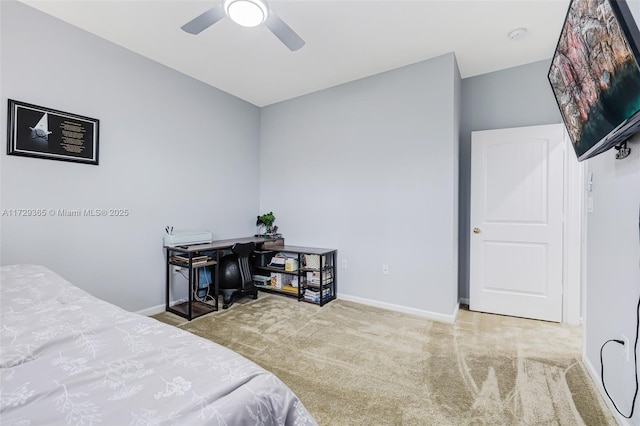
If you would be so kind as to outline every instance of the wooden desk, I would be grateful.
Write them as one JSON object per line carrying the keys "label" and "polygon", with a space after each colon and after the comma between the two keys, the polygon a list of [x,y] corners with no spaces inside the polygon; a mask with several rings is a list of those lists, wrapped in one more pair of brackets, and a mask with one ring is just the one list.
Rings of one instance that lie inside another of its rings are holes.
{"label": "wooden desk", "polygon": [[[257,248],[269,248],[274,245],[282,246],[284,242],[283,237],[259,237],[253,236],[213,241],[209,243],[174,246],[165,246],[166,254],[166,291],[165,308],[167,312],[173,313],[190,321],[195,318],[218,310],[219,282],[219,263],[222,253],[237,243],[255,242]],[[188,270],[188,284],[189,288],[187,301],[171,306],[170,301],[170,293],[172,273],[171,266],[178,266]],[[194,292],[200,291],[199,285],[199,277],[197,280],[194,274],[199,274],[199,268],[213,266],[214,272],[212,277],[213,285],[213,294],[209,302],[205,296],[204,301],[194,300]],[[193,260],[199,256],[208,256],[209,260],[198,262]],[[177,255],[183,257],[186,261],[178,261],[173,258]]]}

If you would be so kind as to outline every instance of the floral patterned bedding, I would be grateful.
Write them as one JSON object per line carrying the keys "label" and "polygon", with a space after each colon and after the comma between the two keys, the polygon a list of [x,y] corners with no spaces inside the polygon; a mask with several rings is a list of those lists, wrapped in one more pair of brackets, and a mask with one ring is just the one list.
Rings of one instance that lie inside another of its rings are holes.
{"label": "floral patterned bedding", "polygon": [[0,266],[0,424],[5,425],[150,425],[165,424],[188,425],[208,424],[219,425],[316,425],[315,421],[292,391],[275,376],[238,354],[219,345],[153,319],[128,312],[88,294],[45,267],[33,265]]}

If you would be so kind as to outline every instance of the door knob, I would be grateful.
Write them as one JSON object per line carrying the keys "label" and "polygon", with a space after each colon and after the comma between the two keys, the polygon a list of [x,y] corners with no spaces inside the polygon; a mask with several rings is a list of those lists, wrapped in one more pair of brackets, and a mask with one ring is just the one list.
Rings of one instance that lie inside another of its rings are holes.
{"label": "door knob", "polygon": [[473,230],[474,234],[478,234],[482,231],[478,228],[476,226]]}

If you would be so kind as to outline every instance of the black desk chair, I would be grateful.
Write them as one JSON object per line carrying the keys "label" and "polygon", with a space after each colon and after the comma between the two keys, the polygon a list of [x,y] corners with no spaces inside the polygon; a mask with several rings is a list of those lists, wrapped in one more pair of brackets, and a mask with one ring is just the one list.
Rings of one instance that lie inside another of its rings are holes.
{"label": "black desk chair", "polygon": [[232,254],[225,256],[221,259],[220,270],[220,283],[219,287],[220,291],[223,295],[223,309],[227,309],[233,302],[235,296],[240,297],[251,295],[253,299],[257,299],[257,290],[254,286],[249,260],[251,255],[255,249],[255,243],[237,243],[231,248]]}

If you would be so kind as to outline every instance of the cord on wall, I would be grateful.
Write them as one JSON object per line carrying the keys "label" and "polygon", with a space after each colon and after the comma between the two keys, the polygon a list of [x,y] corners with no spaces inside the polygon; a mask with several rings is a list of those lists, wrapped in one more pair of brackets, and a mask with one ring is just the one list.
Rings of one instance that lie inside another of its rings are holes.
{"label": "cord on wall", "polygon": [[[639,296],[636,314],[636,328],[635,341],[633,349],[634,357],[633,356],[635,376],[635,390],[631,406],[630,414],[626,415],[622,413],[613,399],[609,394],[604,379],[604,371],[603,350],[606,345],[612,342],[615,342],[624,346],[624,341],[616,339],[610,339],[604,342],[600,349],[601,379],[604,391],[618,413],[625,418],[629,419],[633,416],[639,388],[638,383],[638,364],[637,353],[640,330],[640,298]],[[640,243],[640,206],[639,208],[639,245]]]}
{"label": "cord on wall", "polygon": [[603,350],[607,344],[614,342],[619,344],[624,345],[624,341],[617,339],[609,339],[601,346],[600,351],[601,373],[601,379],[604,391],[618,413],[625,418],[629,419],[634,415],[635,405],[638,393],[638,376],[637,359],[638,333],[640,322],[640,299],[639,297],[638,306],[638,314],[637,316],[638,320],[636,324],[636,335],[634,347],[635,389],[630,412],[628,415],[621,412],[616,403],[610,395],[605,384],[604,371]]}

